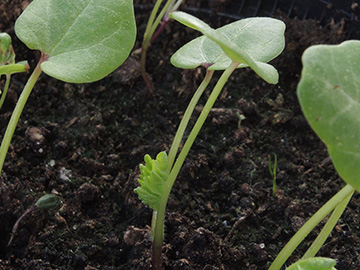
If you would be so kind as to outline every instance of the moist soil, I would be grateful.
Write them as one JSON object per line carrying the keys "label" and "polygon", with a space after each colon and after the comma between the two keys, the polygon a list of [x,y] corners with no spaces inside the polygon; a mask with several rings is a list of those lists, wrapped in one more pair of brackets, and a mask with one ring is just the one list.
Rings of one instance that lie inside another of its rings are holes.
{"label": "moist soil", "polygon": [[[139,73],[138,56],[134,55],[120,68],[102,80],[91,84],[71,84],[62,82],[42,74],[30,97],[16,129],[0,180],[0,269],[151,269],[151,245],[150,230],[151,210],[140,202],[133,190],[138,186],[139,165],[147,153],[153,157],[160,151],[168,150],[187,104],[204,75],[204,69],[182,71],[171,66],[168,58],[181,46],[199,34],[174,22],[169,24],[148,53],[147,68],[155,87],[153,96],[149,93]],[[166,217],[163,256],[164,269],[267,269],[283,246],[310,216],[345,185],[334,170],[325,147],[308,125],[302,114],[296,95],[296,87],[300,77],[302,52],[311,45],[325,43],[333,44],[342,42],[345,35],[341,24],[318,25],[315,21],[291,19],[278,12],[275,17],[286,21],[286,49],[272,64],[279,70],[280,80],[277,85],[268,85],[248,69],[237,70],[229,80],[197,139],[178,177],[169,200]],[[356,195],[318,255],[337,259],[337,269],[360,269],[359,202]],[[5,1],[0,4],[0,29],[11,34],[18,61],[27,59],[33,69],[40,53],[28,50],[15,36],[13,26],[16,18],[29,1]],[[61,205],[54,211],[37,210],[23,219],[11,244],[7,246],[14,222],[45,193],[54,193],[61,197]],[[0,115],[0,130],[3,134],[17,100],[30,73],[14,75],[6,101]],[[273,180],[268,167],[269,160],[277,156],[277,192],[274,196],[271,189]],[[319,231],[318,227],[295,252],[288,263],[298,260]],[[147,17],[141,13],[137,15],[138,40],[134,48],[139,48]],[[200,104],[204,103],[220,74],[217,73]],[[192,124],[202,107],[198,106]],[[246,117],[239,122],[239,114]]]}

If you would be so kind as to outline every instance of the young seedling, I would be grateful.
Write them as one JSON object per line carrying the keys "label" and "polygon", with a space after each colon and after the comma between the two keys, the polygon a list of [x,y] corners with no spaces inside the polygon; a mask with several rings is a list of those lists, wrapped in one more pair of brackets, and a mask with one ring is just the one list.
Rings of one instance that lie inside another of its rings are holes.
{"label": "young seedling", "polygon": [[166,24],[170,21],[169,13],[177,10],[181,4],[183,0],[168,0],[165,4],[162,9],[158,14],[162,1],[163,0],[157,0],[153,8],[148,21],[144,35],[141,49],[141,58],[140,67],[142,76],[145,82],[147,88],[152,95],[153,91],[153,85],[151,79],[149,75],[146,71],[146,60],[147,52],[149,48],[165,28]]}
{"label": "young seedling", "polygon": [[[284,23],[278,20],[269,18],[251,18],[238,21],[215,30],[197,18],[182,12],[170,13],[170,17],[196,30],[202,32],[203,36],[195,39],[182,47],[172,56],[171,61],[174,66],[181,68],[189,69],[204,66],[206,70],[205,78],[196,91],[188,106],[180,123],[168,155],[164,152],[159,153],[154,161],[149,155],[145,155],[145,165],[140,165],[141,173],[139,181],[141,186],[134,190],[141,200],[153,210],[152,228],[153,250],[152,261],[154,270],[162,269],[161,251],[164,235],[164,219],[167,202],[171,189],[188,153],[217,98],[233,71],[238,68],[251,67],[261,78],[270,83],[275,84],[278,80],[278,74],[275,68],[267,63],[281,53],[284,47],[284,33],[285,27]],[[215,70],[225,70],[216,84],[183,146],[178,156],[177,155],[183,136],[195,107],[206,87],[210,81]]]}
{"label": "young seedling", "polygon": [[[38,78],[43,71],[48,75],[63,81],[73,83],[87,83],[102,79],[123,63],[128,56],[134,44],[136,32],[133,4],[131,0],[110,0],[106,1],[98,0],[34,0],[19,17],[15,24],[15,30],[17,37],[31,49],[41,51],[41,58],[25,86],[13,112],[0,147],[0,174],[14,132],[18,121],[28,98]],[[3,67],[10,69],[11,65],[0,66],[0,75]]]}
{"label": "young seedling", "polygon": [[53,194],[47,194],[38,199],[37,201],[34,205],[25,211],[18,219],[15,223],[13,227],[11,236],[7,246],[10,246],[16,234],[19,227],[20,223],[26,216],[35,211],[40,209],[45,210],[50,210],[55,208],[59,206],[61,202],[59,197]]}
{"label": "young seedling", "polygon": [[279,270],[295,249],[303,240],[325,217],[332,212],[331,216],[313,243],[301,259],[306,259],[314,257],[324,243],[343,213],[355,190],[360,192],[360,139],[358,135],[360,131],[359,115],[360,111],[360,77],[360,41],[346,41],[339,45],[319,45],[311,47],[305,51],[302,57],[303,67],[301,78],[297,90],[298,97],[304,114],[310,125],[327,147],[329,154],[337,172],[347,185],[314,214],[292,238],[275,259],[269,270]]}
{"label": "young seedling", "polygon": [[1,96],[0,103],[0,110],[3,104],[10,84],[11,75],[15,73],[26,72],[29,68],[29,67],[26,61],[20,62],[15,65],[15,54],[13,48],[11,44],[11,36],[6,33],[0,33],[0,77],[5,74],[6,79],[3,91],[0,91]]}
{"label": "young seedling", "polygon": [[274,163],[272,163],[272,160],[270,155],[269,154],[268,162],[268,166],[270,174],[273,179],[273,186],[272,190],[273,192],[273,196],[275,196],[277,191],[277,156],[276,154],[272,154],[274,155]]}

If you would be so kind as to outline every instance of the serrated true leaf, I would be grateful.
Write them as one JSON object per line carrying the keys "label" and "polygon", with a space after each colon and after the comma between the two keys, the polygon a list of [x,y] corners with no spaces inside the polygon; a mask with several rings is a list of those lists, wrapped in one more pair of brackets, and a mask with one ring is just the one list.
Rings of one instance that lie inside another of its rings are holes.
{"label": "serrated true leaf", "polygon": [[275,68],[266,63],[276,57],[283,51],[285,44],[284,34],[285,28],[285,24],[281,21],[276,19],[259,17],[240,20],[222,27],[215,30],[197,18],[183,12],[173,12],[170,16],[175,19],[184,24],[203,33],[204,36],[197,38],[183,46],[172,56],[171,61],[174,66],[181,68],[194,68],[201,65],[210,66],[209,70],[225,70],[231,63],[234,60],[240,63],[239,68],[249,66],[261,77],[269,83],[277,83],[278,79],[278,74]]}
{"label": "serrated true leaf", "polygon": [[136,30],[132,0],[34,0],[19,17],[15,25],[15,30],[18,37],[23,42],[31,49],[39,50],[48,55],[48,59],[40,65],[42,69],[48,75],[67,82],[82,83],[95,81],[104,77],[121,65],[128,56],[135,42]]}
{"label": "serrated true leaf", "polygon": [[286,268],[286,270],[336,270],[334,266],[336,265],[336,261],[330,258],[318,257],[315,257],[307,259],[298,261],[290,266],[291,267]]}
{"label": "serrated true leaf", "polygon": [[360,41],[346,41],[339,45],[319,45],[311,47],[305,51],[302,57],[303,67],[301,78],[297,90],[298,96],[302,109],[307,120],[316,133],[326,145],[331,158],[337,171],[344,181],[351,185],[359,191],[360,185],[360,114]]}
{"label": "serrated true leaf", "polygon": [[138,195],[142,202],[148,206],[155,211],[157,210],[164,187],[169,175],[168,166],[168,160],[166,152],[160,152],[154,161],[149,155],[145,155],[144,159],[146,165],[140,164],[140,169],[141,173],[138,182],[140,183],[140,187],[139,187],[134,190]]}

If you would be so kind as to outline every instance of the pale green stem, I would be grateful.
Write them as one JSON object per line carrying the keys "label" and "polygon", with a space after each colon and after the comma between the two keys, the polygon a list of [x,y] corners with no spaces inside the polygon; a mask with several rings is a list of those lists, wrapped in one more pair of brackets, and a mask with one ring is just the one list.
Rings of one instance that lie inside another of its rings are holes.
{"label": "pale green stem", "polygon": [[229,77],[239,64],[238,62],[233,62],[223,73],[213,90],[200,115],[197,120],[178,157],[170,173],[169,177],[165,183],[165,186],[161,196],[155,224],[154,235],[153,250],[161,250],[163,242],[164,222],[166,207],[169,195],[176,178],[192,145],[194,142],[210,111]]}
{"label": "pale green stem", "polygon": [[343,213],[352,197],[354,192],[352,192],[337,206],[336,207],[333,212],[329,219],[317,237],[309,248],[303,256],[302,259],[307,259],[315,256],[320,249],[323,245]]}
{"label": "pale green stem", "polygon": [[9,122],[4,136],[1,144],[0,151],[0,174],[1,174],[3,166],[8,150],[10,144],[16,127],[24,107],[29,96],[36,82],[42,71],[40,65],[45,60],[45,56],[42,55],[40,60],[37,65],[32,74],[28,80],[21,94],[13,112]]}
{"label": "pale green stem", "polygon": [[184,0],[178,0],[171,9],[171,12],[173,12],[177,10],[183,1]]}
{"label": "pale green stem", "polygon": [[2,92],[0,102],[0,109],[1,109],[3,104],[5,100],[6,95],[9,87],[11,76],[10,74],[6,74],[6,80],[3,91]]}
{"label": "pale green stem", "polygon": [[281,251],[271,265],[269,270],[279,270],[296,248],[305,238],[325,217],[338,205],[346,198],[356,190],[350,185],[348,184],[335,195],[324,205],[309,219],[291,239]]}
{"label": "pale green stem", "polygon": [[172,167],[180,144],[187,126],[195,108],[195,107],[204,91],[209,83],[213,75],[214,71],[207,69],[207,71],[204,79],[196,91],[191,100],[186,110],[180,123],[169,152],[168,159],[168,165],[170,171]]}

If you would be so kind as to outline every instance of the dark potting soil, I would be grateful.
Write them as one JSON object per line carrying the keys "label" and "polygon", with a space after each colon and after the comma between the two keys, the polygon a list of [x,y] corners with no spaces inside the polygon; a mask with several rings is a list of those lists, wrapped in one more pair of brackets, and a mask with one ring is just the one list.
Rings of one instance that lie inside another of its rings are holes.
{"label": "dark potting soil", "polygon": [[[169,58],[179,47],[199,34],[174,22],[169,25],[148,53],[147,68],[155,87],[154,96],[149,94],[140,76],[137,56],[133,56],[120,68],[102,80],[91,84],[75,85],[59,81],[42,74],[28,101],[12,141],[0,181],[0,269],[150,269],[151,246],[150,233],[151,211],[139,201],[133,190],[137,185],[138,167],[146,153],[154,157],[158,152],[169,149],[178,124],[192,94],[203,78],[204,70],[200,69],[182,71],[171,66]],[[296,87],[300,77],[302,52],[309,46],[322,43],[335,44],[341,42],[345,36],[341,22],[321,26],[311,20],[301,21],[277,12],[274,16],[285,21],[287,26],[285,51],[271,63],[279,70],[280,80],[278,85],[268,85],[248,69],[237,70],[227,84],[204,126],[188,157],[171,194],[167,210],[163,251],[164,268],[169,270],[182,269],[267,269],[280,250],[305,221],[344,185],[328,158],[326,148],[310,128],[303,116],[296,95]],[[356,195],[319,254],[338,260],[337,269],[360,269],[359,202]],[[0,4],[0,30],[11,33],[18,60],[28,60],[33,68],[40,54],[27,49],[14,35],[13,24],[19,14],[29,1],[5,1]],[[37,211],[24,219],[12,244],[7,247],[13,225],[19,216],[44,194],[53,192],[62,198],[61,208],[51,211]],[[0,115],[0,134],[4,133],[9,118],[29,74],[13,75],[10,91]],[[272,179],[268,167],[268,160],[277,156],[277,194],[272,196]],[[291,262],[299,259],[308,245],[317,236],[318,227],[291,257]],[[137,16],[138,40],[135,48],[139,48],[148,14],[141,14]],[[238,114],[242,114],[247,118],[239,122]],[[209,95],[215,80],[204,95]]]}

